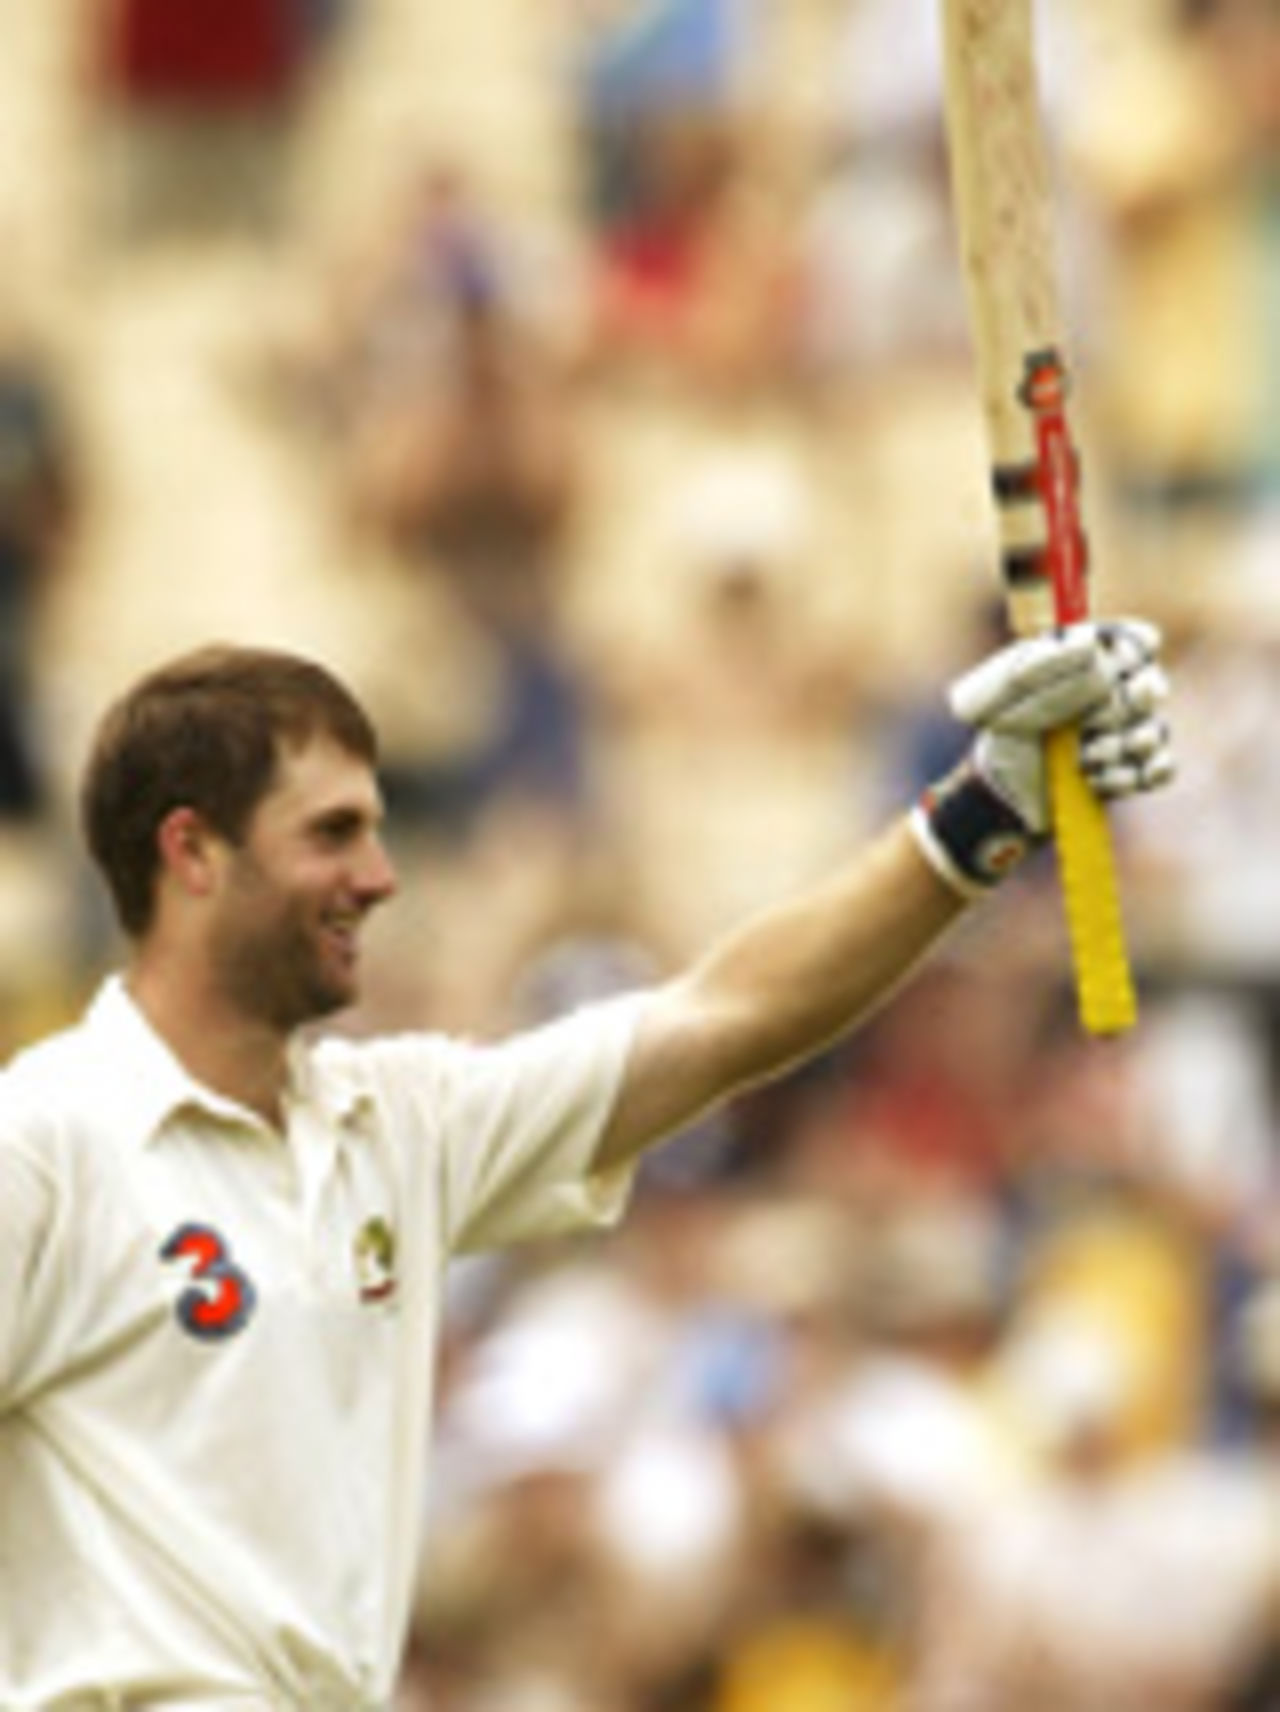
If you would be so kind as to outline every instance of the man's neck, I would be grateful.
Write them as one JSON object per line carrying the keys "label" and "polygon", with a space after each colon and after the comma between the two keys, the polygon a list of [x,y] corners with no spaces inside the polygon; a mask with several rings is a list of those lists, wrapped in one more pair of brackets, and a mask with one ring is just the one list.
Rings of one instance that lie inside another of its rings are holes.
{"label": "man's neck", "polygon": [[193,979],[187,969],[176,975],[156,958],[136,957],[125,972],[125,987],[145,1018],[191,1076],[216,1093],[246,1107],[277,1129],[283,1126],[283,1098],[288,1078],[288,1035],[265,1022],[246,1016],[210,986]]}

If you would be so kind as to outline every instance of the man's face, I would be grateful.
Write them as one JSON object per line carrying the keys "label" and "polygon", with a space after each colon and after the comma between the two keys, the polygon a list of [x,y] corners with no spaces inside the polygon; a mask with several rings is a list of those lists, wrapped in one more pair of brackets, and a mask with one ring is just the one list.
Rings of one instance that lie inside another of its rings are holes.
{"label": "man's face", "polygon": [[244,1013],[285,1031],[347,1006],[358,997],[359,932],[367,914],[395,891],[395,875],[381,840],[382,802],[369,766],[328,740],[317,740],[283,755],[275,784],[255,812],[243,842],[230,850],[211,941],[215,975],[224,991]]}

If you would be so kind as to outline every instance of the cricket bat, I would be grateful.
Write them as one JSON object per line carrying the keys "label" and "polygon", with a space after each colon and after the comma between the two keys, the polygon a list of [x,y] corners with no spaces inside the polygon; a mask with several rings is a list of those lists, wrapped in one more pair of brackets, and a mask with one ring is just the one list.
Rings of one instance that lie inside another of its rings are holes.
{"label": "cricket bat", "polygon": [[[1035,55],[1031,0],[943,0],[946,122],[956,225],[991,463],[1007,609],[1013,632],[1023,636],[1082,620],[1089,612],[1089,553],[1079,500],[1081,469],[1069,415],[1071,376],[1057,282],[1053,209]],[[1119,1034],[1136,1021],[1136,997],[1126,949],[1114,855],[1104,809],[1080,774],[1076,732],[1069,728],[1048,738],[1047,761],[1053,826],[1081,1023],[1090,1034]]]}

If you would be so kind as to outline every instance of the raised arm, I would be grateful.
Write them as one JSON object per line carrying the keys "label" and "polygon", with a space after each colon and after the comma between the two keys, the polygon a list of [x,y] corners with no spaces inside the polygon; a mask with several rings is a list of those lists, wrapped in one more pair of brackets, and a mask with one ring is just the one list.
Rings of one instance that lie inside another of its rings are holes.
{"label": "raised arm", "polygon": [[1083,717],[1081,755],[1086,776],[1102,796],[1121,796],[1166,782],[1173,770],[1167,729],[1158,712],[1167,692],[1154,629],[1131,622],[1074,627],[1066,632],[1014,644],[989,658],[952,687],[952,706],[979,731],[968,759],[902,819],[826,883],[757,916],[717,945],[689,971],[658,989],[644,1013],[598,1160],[603,1167],[622,1163],[712,1105],[801,1061],[849,1031],[887,997],[973,901],[990,891],[1047,832],[1042,740],[1045,732]]}

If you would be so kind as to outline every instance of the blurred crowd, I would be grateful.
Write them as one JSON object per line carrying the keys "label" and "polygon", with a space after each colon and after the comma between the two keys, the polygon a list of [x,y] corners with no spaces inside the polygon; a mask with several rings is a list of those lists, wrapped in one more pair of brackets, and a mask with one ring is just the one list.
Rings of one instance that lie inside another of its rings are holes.
{"label": "blurred crowd", "polygon": [[[1115,819],[1143,1021],[1122,1040],[1086,1042],[1075,1023],[1052,857],[1043,857],[852,1043],[674,1141],[642,1170],[629,1219],[607,1240],[460,1262],[451,1281],[437,1454],[406,1712],[1260,1712],[1280,1706],[1280,447],[1280,20],[1267,0],[1054,0],[1037,8],[1100,605],[1160,621],[1176,671],[1177,786]],[[69,338],[56,291],[0,321],[0,1025],[7,1047],[76,1007],[114,953],[73,837],[74,703],[58,638],[89,596],[110,455],[75,377],[97,270],[207,269],[242,245],[270,287],[246,305],[218,376],[284,505],[322,506],[330,545],[314,581],[360,607],[354,676],[385,732],[385,786],[405,890],[371,947],[370,994],[353,1028],[429,1024],[487,1036],[671,971],[742,914],[826,870],[962,751],[943,686],[1001,633],[981,436],[949,205],[936,7],[923,0],[503,0],[493,30],[523,28],[550,160],[472,146],[497,118],[481,87],[447,107],[457,131],[390,150],[335,220],[308,219],[307,173],[329,103],[349,98],[366,34],[448,10],[299,0],[113,0],[80,76],[81,222]],[[95,640],[121,660],[147,615],[121,590]],[[243,638],[276,637],[277,596],[242,596]],[[192,535],[212,527],[192,490],[179,497]]]}

